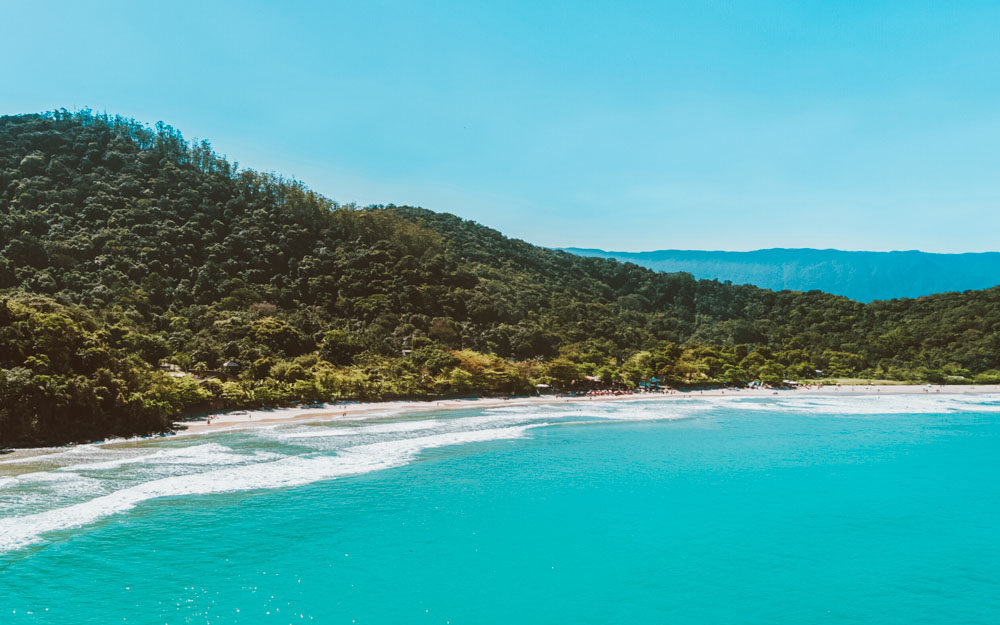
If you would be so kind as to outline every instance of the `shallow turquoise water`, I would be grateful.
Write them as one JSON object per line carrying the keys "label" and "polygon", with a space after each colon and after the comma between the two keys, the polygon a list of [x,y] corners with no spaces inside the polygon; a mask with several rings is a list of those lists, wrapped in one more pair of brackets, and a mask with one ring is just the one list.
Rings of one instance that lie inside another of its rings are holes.
{"label": "shallow turquoise water", "polygon": [[[0,623],[375,623],[997,623],[1000,619],[1000,411],[996,398],[939,397],[685,401],[681,402],[518,408],[391,418],[344,425],[300,425],[83,450],[45,466],[2,465],[0,543]],[[309,480],[335,473],[325,461],[347,457],[359,460],[335,479]],[[159,497],[180,483],[204,484],[180,495]],[[25,526],[58,526],[65,526],[34,535]]]}

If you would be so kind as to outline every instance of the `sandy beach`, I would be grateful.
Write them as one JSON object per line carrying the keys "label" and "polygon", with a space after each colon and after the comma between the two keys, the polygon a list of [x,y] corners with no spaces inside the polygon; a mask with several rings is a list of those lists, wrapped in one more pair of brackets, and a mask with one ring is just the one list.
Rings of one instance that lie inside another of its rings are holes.
{"label": "sandy beach", "polygon": [[[640,393],[629,395],[582,397],[550,395],[527,397],[454,399],[423,401],[349,402],[319,405],[232,411],[208,415],[203,418],[176,422],[178,433],[169,436],[197,436],[230,430],[265,427],[288,423],[343,421],[413,416],[429,412],[469,410],[506,406],[577,404],[600,402],[657,401],[679,401],[702,398],[733,399],[806,396],[835,397],[895,395],[979,395],[1000,394],[1000,385],[845,385],[838,386],[829,385],[782,389],[718,389]],[[4,460],[10,462],[53,453],[66,447],[16,448],[3,456]],[[110,439],[102,444],[117,444],[134,442],[140,439]]]}
{"label": "sandy beach", "polygon": [[785,396],[855,396],[864,395],[941,394],[956,395],[1000,393],[1000,385],[900,385],[820,385],[805,386],[794,389],[719,389],[639,393],[628,395],[587,396],[573,397],[550,395],[530,397],[456,399],[424,401],[355,402],[284,408],[233,411],[209,415],[202,419],[179,422],[175,424],[187,435],[202,434],[222,429],[266,426],[281,423],[308,421],[354,420],[382,416],[401,416],[433,411],[475,409],[515,405],[542,405],[618,401],[657,401],[702,398],[739,398]]}

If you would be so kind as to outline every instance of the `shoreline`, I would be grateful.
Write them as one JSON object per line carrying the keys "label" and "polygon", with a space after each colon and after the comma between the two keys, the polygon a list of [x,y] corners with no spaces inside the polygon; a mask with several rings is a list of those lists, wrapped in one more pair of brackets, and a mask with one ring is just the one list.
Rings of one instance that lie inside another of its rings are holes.
{"label": "shoreline", "polygon": [[12,462],[19,464],[29,459],[67,450],[80,445],[129,445],[194,436],[295,423],[317,423],[339,421],[357,421],[369,418],[385,418],[415,416],[432,412],[446,412],[510,406],[576,404],[595,402],[641,401],[678,401],[705,398],[724,399],[810,397],[854,397],[896,395],[929,395],[948,396],[1000,394],[1000,385],[925,385],[853,385],[810,387],[791,389],[720,389],[640,393],[631,395],[582,397],[541,396],[434,400],[419,401],[411,400],[376,402],[349,402],[312,407],[304,406],[216,413],[197,420],[174,422],[187,428],[174,433],[141,437],[108,439],[103,441],[53,447],[16,448],[1,457],[0,465]]}
{"label": "shoreline", "polygon": [[318,422],[359,420],[369,416],[404,416],[428,412],[488,408],[517,405],[543,405],[619,401],[665,401],[701,398],[732,398],[808,396],[828,396],[833,397],[899,395],[986,395],[1000,392],[1000,385],[902,385],[857,385],[802,387],[791,389],[720,389],[640,393],[625,395],[564,397],[560,396],[525,396],[502,398],[451,399],[439,400],[410,400],[375,402],[346,402],[342,404],[327,404],[321,407],[298,407],[232,411],[213,414],[199,420],[175,422],[176,426],[187,427],[174,435],[198,435],[224,430],[271,426],[284,423]]}

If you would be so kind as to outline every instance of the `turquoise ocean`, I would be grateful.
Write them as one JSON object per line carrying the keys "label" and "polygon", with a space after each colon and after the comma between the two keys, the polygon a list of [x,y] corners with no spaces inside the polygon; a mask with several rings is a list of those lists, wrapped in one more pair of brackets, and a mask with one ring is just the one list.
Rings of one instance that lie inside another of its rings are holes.
{"label": "turquoise ocean", "polygon": [[55,449],[34,458],[0,456],[0,623],[90,624],[277,623],[411,624],[806,623],[1000,623],[1000,395],[925,395],[683,399],[507,406],[412,414],[388,412],[346,422],[289,423],[249,429]]}

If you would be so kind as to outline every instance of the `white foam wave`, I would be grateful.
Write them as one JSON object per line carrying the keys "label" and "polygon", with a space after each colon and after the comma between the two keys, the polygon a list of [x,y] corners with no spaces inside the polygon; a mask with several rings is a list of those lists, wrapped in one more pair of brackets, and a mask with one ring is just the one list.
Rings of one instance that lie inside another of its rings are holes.
{"label": "white foam wave", "polygon": [[289,433],[278,433],[280,439],[303,439],[346,436],[364,434],[404,433],[431,429],[441,426],[443,422],[439,420],[424,420],[422,421],[408,421],[374,424],[361,427],[347,427],[343,426],[331,427],[313,427]]}
{"label": "white foam wave", "polygon": [[820,415],[941,414],[973,411],[989,413],[1000,412],[1000,403],[997,395],[973,395],[934,393],[876,393],[856,394],[846,390],[842,392],[832,391],[827,394],[796,394],[784,393],[772,396],[749,396],[736,394],[721,396],[671,396],[663,398],[606,402],[581,402],[574,404],[528,405],[503,406],[487,410],[487,414],[530,415],[552,419],[586,416],[599,419],[616,420],[664,420],[693,417],[716,409],[735,409],[768,412],[799,412]]}
{"label": "white foam wave", "polygon": [[530,425],[442,434],[353,446],[334,456],[294,456],[275,461],[217,469],[193,475],[166,477],[126,488],[74,505],[29,515],[0,519],[0,552],[10,551],[36,542],[47,533],[87,525],[107,516],[128,511],[144,501],[171,496],[198,495],[291,487],[334,478],[385,469],[406,464],[424,450],[437,447],[522,437]]}
{"label": "white foam wave", "polygon": [[912,394],[888,394],[883,395],[807,396],[787,396],[770,399],[742,400],[733,405],[741,409],[775,412],[797,412],[823,416],[836,415],[846,416],[861,415],[932,414],[947,414],[971,411],[992,413],[1000,411],[1000,405],[996,405],[994,397],[933,394],[922,395]]}
{"label": "white foam wave", "polygon": [[34,453],[40,450],[30,450],[33,454],[4,460],[0,460],[0,465],[7,465],[29,463],[47,462],[75,455],[92,453],[100,449],[94,445],[88,444],[84,445],[78,445],[61,450],[48,453]]}
{"label": "white foam wave", "polygon": [[[35,462],[47,467],[63,465],[61,469],[40,471],[34,466],[13,466],[10,470],[38,471],[15,477],[0,477],[0,485],[16,504],[4,510],[0,517],[21,511],[21,516],[0,518],[0,553],[39,541],[46,532],[81,526],[155,498],[289,487],[332,478],[400,466],[429,448],[522,436],[527,429],[552,423],[578,423],[589,419],[622,421],[679,419],[711,415],[713,410],[730,410],[747,414],[784,413],[824,416],[899,414],[945,414],[955,412],[1000,412],[1000,395],[910,394],[855,395],[830,393],[826,395],[788,393],[774,396],[675,397],[631,401],[509,405],[485,409],[476,414],[462,413],[425,415],[422,419],[372,421],[372,412],[355,421],[322,426],[305,426],[300,423],[277,424],[238,433],[241,443],[247,435],[257,437],[261,445],[295,441],[316,450],[305,455],[283,456],[259,449],[254,455],[211,442],[180,447],[167,442],[110,448],[85,445],[40,456],[10,459],[2,462]],[[118,468],[96,476],[108,479],[96,480],[77,473]]]}
{"label": "white foam wave", "polygon": [[65,473],[57,474],[50,472],[33,472],[7,478],[0,486],[5,490],[30,488],[48,498],[57,497],[62,498],[88,496],[104,492],[103,486],[99,480],[82,476],[76,473]]}
{"label": "white foam wave", "polygon": [[611,402],[582,402],[564,405],[506,406],[486,410],[487,414],[495,418],[506,416],[511,419],[523,419],[530,417],[552,420],[588,418],[602,420],[625,421],[669,420],[690,418],[717,407],[717,403],[697,398],[623,400]]}
{"label": "white foam wave", "polygon": [[202,466],[207,465],[216,465],[237,464],[259,459],[277,457],[277,454],[253,455],[236,453],[231,449],[217,443],[209,443],[200,445],[160,450],[152,450],[150,454],[146,448],[138,455],[131,455],[107,461],[86,462],[60,467],[59,471],[85,471],[114,469],[131,464],[161,464],[184,465],[190,464]]}

